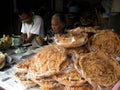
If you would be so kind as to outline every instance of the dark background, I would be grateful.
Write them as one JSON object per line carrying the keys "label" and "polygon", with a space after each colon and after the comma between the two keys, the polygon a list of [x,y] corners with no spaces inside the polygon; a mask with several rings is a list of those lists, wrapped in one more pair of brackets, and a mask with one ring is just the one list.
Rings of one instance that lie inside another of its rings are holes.
{"label": "dark background", "polygon": [[[16,34],[20,34],[21,21],[20,23],[17,13],[16,15],[17,10],[21,8],[28,7],[32,8],[35,13],[43,17],[45,24],[45,28],[46,30],[50,29],[51,26],[50,25],[51,16],[56,12],[62,12],[66,14],[67,12],[68,14],[68,3],[72,0],[2,0],[0,4],[0,22],[1,20],[0,27],[0,36],[1,38],[3,34],[10,34],[8,35]],[[79,4],[81,10],[83,10],[79,12],[82,13],[86,8],[86,11],[90,12],[92,11],[88,10],[96,5],[100,6],[99,5],[101,1],[102,0],[74,0],[72,1],[77,1],[78,5]],[[119,29],[119,25],[117,25],[118,27]],[[113,27],[115,26],[111,27],[111,28],[115,28]],[[112,21],[116,22],[115,20]]]}
{"label": "dark background", "polygon": [[[35,12],[37,14],[41,15],[44,19],[45,22],[47,26],[46,27],[48,30],[50,27],[50,19],[52,14],[56,12],[57,12],[56,8],[60,8],[56,6],[62,5],[58,3],[60,2],[57,3],[59,5],[54,4],[57,2],[55,1],[60,1],[58,0],[2,0],[0,4],[0,22],[1,20],[0,29],[0,37],[4,34],[10,34],[8,35],[15,34],[20,34],[20,24],[21,24],[18,18],[18,15],[16,14],[16,10],[20,8],[28,7],[32,8]],[[67,9],[67,3],[71,0],[60,0],[62,3],[64,5],[60,6],[62,7],[62,11],[64,11],[64,13]],[[16,3],[16,4],[13,3],[17,2]],[[95,1],[97,0],[92,0]]]}
{"label": "dark background", "polygon": [[[17,9],[26,7],[30,7],[30,8],[34,9],[34,10],[37,14],[42,15],[44,13],[45,9],[43,9],[44,11],[41,10],[40,12],[40,8],[44,6],[46,7],[46,9],[50,7],[51,4],[50,3],[49,4],[50,0],[16,0],[17,1],[16,3],[16,7],[15,8],[14,2],[15,0],[7,0],[2,0],[0,4],[0,13],[1,11],[0,16],[0,23],[1,21],[0,26],[0,37],[4,34],[10,34],[8,35],[15,34],[19,34],[20,32],[20,28],[21,22],[19,20],[18,16],[16,12]],[[42,12],[41,14],[39,13]]]}

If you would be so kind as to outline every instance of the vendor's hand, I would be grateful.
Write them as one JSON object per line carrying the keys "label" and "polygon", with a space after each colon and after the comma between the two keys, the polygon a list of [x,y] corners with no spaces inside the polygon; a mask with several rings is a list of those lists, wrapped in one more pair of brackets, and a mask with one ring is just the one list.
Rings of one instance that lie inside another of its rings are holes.
{"label": "vendor's hand", "polygon": [[43,45],[44,43],[43,38],[39,36],[38,37],[37,35],[36,40],[39,45]]}
{"label": "vendor's hand", "polygon": [[20,38],[22,43],[23,43],[27,42],[25,41],[27,38],[27,34],[21,34],[21,37]]}
{"label": "vendor's hand", "polygon": [[27,38],[27,34],[21,34],[21,38],[27,39],[25,38]]}
{"label": "vendor's hand", "polygon": [[24,40],[25,42],[24,38],[20,37],[20,44],[24,44]]}

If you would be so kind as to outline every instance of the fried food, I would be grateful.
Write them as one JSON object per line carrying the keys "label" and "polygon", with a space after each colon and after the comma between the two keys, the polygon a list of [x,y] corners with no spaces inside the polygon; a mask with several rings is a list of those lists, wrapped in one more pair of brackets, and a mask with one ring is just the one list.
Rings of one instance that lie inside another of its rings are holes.
{"label": "fried food", "polygon": [[[81,29],[79,32],[78,30],[76,31],[72,31],[66,34],[56,36],[54,41],[55,41],[56,44],[63,47],[67,48],[78,47],[86,44],[87,40],[88,40],[87,33],[82,32]],[[78,33],[76,32],[78,31]],[[81,33],[80,34],[80,32],[81,32]]]}
{"label": "fried food", "polygon": [[101,30],[101,31],[93,35],[88,41],[88,49],[91,51],[99,51],[100,50],[109,54],[112,55],[116,56],[116,55],[120,53],[120,40],[118,35],[114,32],[110,30]]}
{"label": "fried food", "polygon": [[105,53],[100,51],[98,52],[92,52],[82,56],[81,57],[78,61],[78,65],[76,66],[79,66],[80,69],[79,69],[81,73],[82,76],[91,83],[92,82],[93,82],[101,86],[103,86],[107,87],[112,85],[117,82],[120,78],[120,66],[118,62],[112,57],[110,57]]}
{"label": "fried food", "polygon": [[5,65],[6,61],[5,57],[7,57],[2,53],[0,53],[0,69],[2,69]]}
{"label": "fried food", "polygon": [[43,49],[39,51],[36,55],[35,54],[33,59],[35,59],[30,63],[32,63],[30,67],[30,70],[35,76],[40,77],[46,77],[62,72],[63,69],[67,67],[68,63],[67,61],[67,57],[65,49],[63,47],[53,46],[55,45],[50,45],[43,48]]}
{"label": "fried food", "polygon": [[86,83],[80,86],[65,86],[65,90],[93,90],[93,87],[88,83]]}
{"label": "fried food", "polygon": [[88,52],[88,49],[85,47],[75,47],[73,48],[68,48],[66,49],[68,54],[68,56],[72,57],[73,56],[80,55]]}
{"label": "fried food", "polygon": [[30,64],[31,64],[31,59],[28,59],[15,65],[16,72],[28,72]]}
{"label": "fried food", "polygon": [[27,74],[29,73],[23,73],[17,72],[15,73],[14,74],[15,79],[27,88],[30,88],[36,86],[37,84],[30,79],[30,76],[29,78]]}
{"label": "fried food", "polygon": [[72,70],[67,73],[67,72],[63,74],[57,75],[56,76],[55,80],[56,80],[62,84],[68,86],[78,86],[82,85],[87,81],[83,78],[82,78],[80,74],[74,69],[75,70]]}
{"label": "fried food", "polygon": [[40,85],[40,90],[64,90],[64,85],[61,84],[56,81],[41,81],[39,85]]}

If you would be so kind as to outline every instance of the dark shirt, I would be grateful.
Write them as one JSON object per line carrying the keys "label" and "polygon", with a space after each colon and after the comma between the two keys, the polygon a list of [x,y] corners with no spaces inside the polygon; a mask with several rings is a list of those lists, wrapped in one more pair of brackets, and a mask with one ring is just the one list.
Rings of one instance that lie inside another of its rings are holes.
{"label": "dark shirt", "polygon": [[47,33],[47,37],[54,37],[55,33],[51,28]]}
{"label": "dark shirt", "polygon": [[55,36],[55,32],[51,29],[47,32],[46,38],[45,36],[45,40],[47,43],[48,44],[53,42],[53,37]]}

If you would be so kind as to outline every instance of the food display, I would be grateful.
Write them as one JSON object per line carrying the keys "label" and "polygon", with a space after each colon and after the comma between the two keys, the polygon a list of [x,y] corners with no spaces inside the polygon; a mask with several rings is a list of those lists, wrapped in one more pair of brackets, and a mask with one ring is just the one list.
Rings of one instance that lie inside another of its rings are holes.
{"label": "food display", "polygon": [[25,60],[24,62],[20,62],[20,63],[15,65],[16,72],[25,72],[26,73],[28,71],[31,60],[29,59]]}
{"label": "food display", "polygon": [[74,68],[73,70],[71,70],[68,72],[63,74],[57,75],[56,76],[55,80],[59,82],[64,85],[69,86],[79,86],[84,85],[87,81],[83,78],[81,76]]}
{"label": "food display", "polygon": [[76,65],[78,69],[78,70],[83,77],[90,83],[92,84],[93,83],[97,85],[99,88],[99,86],[104,87],[109,87],[115,84],[120,78],[120,66],[118,62],[113,58],[108,56],[106,53],[99,51],[97,52],[91,52],[84,55],[80,57],[80,58],[76,64],[78,65]]}
{"label": "food display", "polygon": [[[56,45],[57,45],[67,48],[77,47],[85,45],[88,39],[87,34],[83,32],[82,32],[81,28],[79,31],[79,28],[76,28],[75,31],[68,32],[67,34],[64,34],[60,36],[58,35],[56,36],[54,42],[55,40]],[[78,30],[79,33],[77,33]]]}
{"label": "food display", "polygon": [[86,83],[80,86],[65,86],[65,90],[93,90],[93,87],[88,83]]}
{"label": "food display", "polygon": [[77,55],[79,56],[85,53],[89,52],[86,47],[76,47],[72,48],[68,48],[66,49],[67,51],[67,53],[69,57],[73,57]]}
{"label": "food display", "polygon": [[[92,28],[76,28],[75,31],[70,31],[62,36],[59,36],[59,38],[55,39],[54,44],[47,45],[42,47],[37,53],[30,58],[16,65],[15,66],[16,71],[14,75],[21,81],[22,81],[21,77],[27,78],[29,80],[33,82],[33,85],[28,86],[27,88],[36,86],[37,85],[39,86],[40,90],[111,90],[111,89],[120,79],[120,64],[116,58],[120,53],[120,46],[119,37],[117,34],[110,30],[104,30],[96,31]],[[74,43],[69,44],[72,39],[74,35],[75,43],[73,44]],[[94,33],[89,37],[88,36],[89,32],[90,32]],[[83,42],[80,41],[84,38]],[[66,43],[63,44],[64,40]],[[18,74],[20,74],[20,78],[19,76]],[[25,80],[27,79],[23,79],[23,81]]]}
{"label": "food display", "polygon": [[64,90],[64,85],[61,84],[56,81],[43,81],[41,80],[40,84],[39,82],[40,88],[40,90]]}
{"label": "food display", "polygon": [[114,32],[110,30],[102,30],[92,36],[89,40],[88,43],[88,49],[91,51],[99,51],[100,50],[104,52],[107,52],[108,54],[117,55],[120,53],[120,39],[118,35]]}
{"label": "food display", "polygon": [[38,85],[34,82],[28,77],[27,76],[28,73],[23,73],[17,72],[14,74],[14,78],[16,78],[16,81],[20,82],[22,84],[27,88],[30,88],[35,86]]}
{"label": "food display", "polygon": [[41,78],[44,77],[48,77],[55,74],[62,73],[65,68],[67,68],[67,67],[69,63],[69,60],[68,62],[66,52],[64,48],[53,45],[49,45],[51,46],[44,47],[44,49],[43,49],[34,56],[33,57],[32,64],[30,66],[30,72],[32,72],[32,73],[40,78],[41,76]]}

